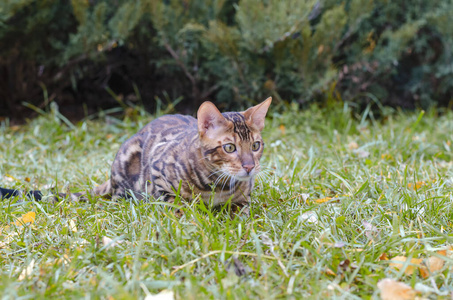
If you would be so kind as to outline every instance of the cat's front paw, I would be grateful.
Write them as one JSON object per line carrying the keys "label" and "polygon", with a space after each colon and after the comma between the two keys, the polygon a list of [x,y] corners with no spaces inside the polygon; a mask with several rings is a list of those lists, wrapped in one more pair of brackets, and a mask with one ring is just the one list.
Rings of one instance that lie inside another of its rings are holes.
{"label": "cat's front paw", "polygon": [[246,217],[249,217],[250,215],[250,204],[248,203],[233,203],[231,207],[231,217],[234,217],[234,215],[242,215]]}

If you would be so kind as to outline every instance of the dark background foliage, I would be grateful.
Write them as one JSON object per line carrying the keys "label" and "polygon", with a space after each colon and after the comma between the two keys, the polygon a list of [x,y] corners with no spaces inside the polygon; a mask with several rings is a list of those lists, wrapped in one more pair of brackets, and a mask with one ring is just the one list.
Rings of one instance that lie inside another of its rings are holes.
{"label": "dark background foliage", "polygon": [[213,100],[223,109],[236,109],[264,99],[271,94],[277,101],[293,101],[305,105],[313,102],[348,101],[362,107],[371,101],[402,108],[428,107],[434,105],[451,106],[453,97],[453,63],[452,59],[453,27],[449,23],[453,5],[452,0],[247,0],[38,0],[5,0],[0,5],[0,116],[21,117],[29,113],[30,107],[44,109],[52,102],[58,103],[62,112],[68,115],[84,114],[111,107],[140,104],[152,111],[158,102],[180,99],[179,110],[192,112],[203,100]]}

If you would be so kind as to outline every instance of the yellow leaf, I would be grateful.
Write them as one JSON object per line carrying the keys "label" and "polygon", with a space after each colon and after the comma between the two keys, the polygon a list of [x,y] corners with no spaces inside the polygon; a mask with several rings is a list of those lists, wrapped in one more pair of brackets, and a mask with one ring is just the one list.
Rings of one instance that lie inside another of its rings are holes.
{"label": "yellow leaf", "polygon": [[279,127],[280,131],[281,131],[282,135],[285,135],[286,129],[284,125],[282,123]]}
{"label": "yellow leaf", "polygon": [[381,159],[386,160],[392,160],[393,158],[394,157],[390,154],[385,154],[387,153],[381,155]]}
{"label": "yellow leaf", "polygon": [[312,200],[316,203],[323,203],[328,201],[332,199],[332,197],[326,197],[324,198],[323,198]]}
{"label": "yellow leaf", "polygon": [[[413,273],[416,269],[421,267],[422,259],[412,258],[404,271],[405,275],[412,275]],[[407,259],[405,256],[397,256],[391,259],[396,262],[391,262],[389,265],[398,269],[398,270],[402,269]]]}
{"label": "yellow leaf", "polygon": [[419,181],[414,184],[413,183],[409,183],[407,184],[408,188],[414,189],[417,190],[421,188],[421,187],[426,185],[427,184],[423,181]]}
{"label": "yellow leaf", "polygon": [[417,292],[408,285],[404,283],[388,278],[379,281],[377,285],[381,293],[381,300],[410,300],[415,299]]}
{"label": "yellow leaf", "polygon": [[36,214],[35,212],[29,212],[23,215],[15,222],[16,226],[20,226],[25,224],[27,223],[31,223],[33,224],[35,220]]}
{"label": "yellow leaf", "polygon": [[386,253],[385,252],[381,254],[379,258],[379,260],[389,260],[389,259]]}

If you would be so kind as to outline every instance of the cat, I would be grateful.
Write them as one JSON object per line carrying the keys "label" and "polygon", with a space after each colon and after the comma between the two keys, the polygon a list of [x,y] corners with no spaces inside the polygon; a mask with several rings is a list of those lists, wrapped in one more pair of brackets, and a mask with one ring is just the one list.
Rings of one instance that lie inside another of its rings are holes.
{"label": "cat", "polygon": [[[197,119],[190,116],[180,115],[165,115],[154,120],[122,144],[112,164],[110,179],[93,189],[90,193],[95,196],[109,196],[115,199],[126,197],[134,197],[140,200],[150,195],[159,200],[174,202],[177,192],[181,198],[189,201],[198,197],[206,203],[215,206],[223,204],[231,199],[231,203],[247,209],[250,203],[255,176],[260,172],[260,159],[263,153],[264,145],[261,134],[265,124],[265,117],[272,100],[271,96],[265,101],[242,112],[229,112],[221,113],[213,103],[206,101],[198,108]],[[2,199],[20,194],[17,190],[0,189]],[[31,191],[26,194],[40,201],[42,194],[38,191]],[[76,199],[83,197],[83,193],[69,194]],[[59,194],[61,198],[66,194]]]}

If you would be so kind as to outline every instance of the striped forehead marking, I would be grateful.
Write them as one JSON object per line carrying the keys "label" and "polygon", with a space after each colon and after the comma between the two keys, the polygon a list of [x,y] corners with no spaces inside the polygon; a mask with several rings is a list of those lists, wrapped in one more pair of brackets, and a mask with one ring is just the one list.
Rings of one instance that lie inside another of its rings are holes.
{"label": "striped forehead marking", "polygon": [[250,141],[251,139],[251,131],[247,125],[245,121],[245,117],[241,114],[236,112],[228,112],[222,114],[226,119],[232,122],[233,122],[234,128],[234,132],[239,135],[240,139],[244,141]]}

